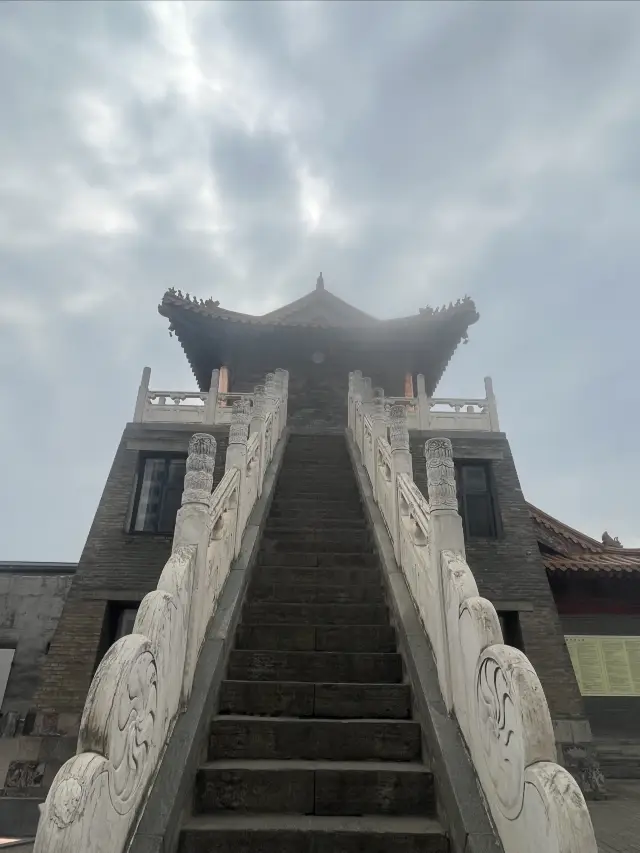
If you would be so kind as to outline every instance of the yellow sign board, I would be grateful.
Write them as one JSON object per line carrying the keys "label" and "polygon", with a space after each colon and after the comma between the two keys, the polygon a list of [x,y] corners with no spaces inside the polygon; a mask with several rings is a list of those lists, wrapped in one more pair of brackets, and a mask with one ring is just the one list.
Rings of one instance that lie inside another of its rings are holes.
{"label": "yellow sign board", "polygon": [[566,636],[565,638],[582,696],[640,696],[640,637],[608,636]]}

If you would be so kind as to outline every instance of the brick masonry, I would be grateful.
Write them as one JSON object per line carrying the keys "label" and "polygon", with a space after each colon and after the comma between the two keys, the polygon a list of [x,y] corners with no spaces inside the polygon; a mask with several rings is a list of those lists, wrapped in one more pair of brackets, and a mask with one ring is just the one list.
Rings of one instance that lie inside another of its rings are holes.
{"label": "brick masonry", "polygon": [[564,639],[564,633],[539,551],[535,532],[521,488],[508,440],[503,433],[411,432],[414,479],[423,494],[428,495],[424,446],[428,437],[446,437],[451,438],[455,460],[486,460],[491,464],[500,534],[494,539],[468,538],[466,542],[467,559],[477,581],[480,594],[493,602],[499,609],[518,610],[524,649],[542,682],[556,730],[559,760],[572,770],[587,793],[597,792],[602,781],[594,761],[590,730],[584,706]]}
{"label": "brick masonry", "polygon": [[[172,537],[129,533],[133,496],[141,451],[187,453],[190,436],[196,431],[192,425],[127,424],[120,441],[63,610],[38,678],[33,711],[11,738],[0,738],[0,783],[4,782],[3,796],[43,798],[60,766],[75,753],[80,718],[91,681],[105,647],[104,629],[109,601],[136,604],[153,589],[170,554]],[[228,427],[201,429],[215,435],[217,442],[214,488],[223,477],[228,439]]]}
{"label": "brick masonry", "polygon": [[[39,712],[81,712],[101,648],[101,637],[109,600],[137,603],[155,587],[163,567],[170,555],[172,537],[130,533],[128,529],[134,488],[141,450],[187,453],[189,439],[195,430],[192,425],[174,425],[129,424],[125,429],[118,448],[85,545],[71,589],[42,671],[35,701]],[[229,428],[206,429],[216,437],[217,449],[214,488],[223,476]]]}

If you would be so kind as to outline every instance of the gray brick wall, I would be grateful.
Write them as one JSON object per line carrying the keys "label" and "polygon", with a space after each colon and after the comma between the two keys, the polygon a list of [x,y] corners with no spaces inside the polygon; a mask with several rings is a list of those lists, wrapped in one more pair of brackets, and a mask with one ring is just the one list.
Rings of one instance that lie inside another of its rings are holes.
{"label": "gray brick wall", "polygon": [[[129,424],[125,429],[104,488],[68,597],[41,672],[35,703],[40,712],[81,712],[97,661],[108,600],[138,601],[154,588],[171,551],[171,537],[129,533],[127,527],[140,451],[187,452],[189,437],[197,430],[191,425],[169,425]],[[229,428],[204,429],[216,436],[217,448],[214,488],[223,476]]]}
{"label": "gray brick wall", "polygon": [[554,718],[579,718],[585,716],[584,707],[566,648],[562,627],[540,555],[533,526],[521,488],[508,441],[503,433],[411,432],[411,447],[416,484],[426,496],[427,490],[424,444],[429,437],[447,437],[451,439],[455,459],[487,460],[491,463],[495,485],[501,535],[496,539],[471,539],[466,543],[467,559],[476,579],[481,595],[496,603],[523,602],[529,609],[518,608],[525,651],[538,673]]}

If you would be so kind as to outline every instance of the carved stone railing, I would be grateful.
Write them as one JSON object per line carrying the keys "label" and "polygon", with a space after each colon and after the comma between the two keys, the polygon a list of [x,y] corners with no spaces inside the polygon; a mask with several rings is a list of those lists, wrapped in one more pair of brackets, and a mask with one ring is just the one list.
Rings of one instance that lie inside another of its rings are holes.
{"label": "carved stone railing", "polygon": [[218,390],[219,380],[219,370],[213,370],[209,392],[149,390],[150,368],[145,367],[138,393],[133,422],[158,423],[183,423],[207,425],[221,425],[232,424],[233,406],[238,400],[252,402],[254,394],[241,392],[222,392]]}
{"label": "carved stone railing", "polygon": [[177,718],[185,708],[191,694],[195,669],[208,627],[233,562],[238,553],[249,514],[262,490],[263,478],[286,422],[288,374],[283,370],[267,376],[268,396],[264,386],[256,386],[252,405],[242,398],[233,404],[225,475],[212,493],[216,448],[215,437],[197,432],[190,441],[181,507],[177,516],[172,553],[161,574],[157,588],[142,600],[132,633],[118,640],[107,652],[92,681],[83,712],[76,755],[64,764],[55,778],[41,812],[33,853],[124,853]]}
{"label": "carved stone railing", "polygon": [[[487,376],[484,381],[486,398],[429,398],[426,393],[424,375],[418,375],[417,380],[418,395],[414,397],[384,397],[384,406],[387,412],[395,405],[402,405],[406,411],[407,423],[409,430],[459,430],[500,431],[496,401],[491,378]],[[362,400],[364,412],[368,412],[373,402],[370,380],[356,372],[362,384]]]}
{"label": "carved stone railing", "polygon": [[465,558],[465,544],[457,500],[451,442],[446,438],[430,438],[425,444],[428,501],[413,482],[406,407],[397,401],[390,409],[390,444],[370,411],[380,412],[380,402],[372,408],[370,391],[358,372],[349,376],[349,427],[372,485],[374,496],[389,532],[396,557],[433,650],[441,690],[448,712],[457,719],[487,804],[506,853],[598,853],[587,805],[576,781],[567,770],[558,765],[553,727],[544,692],[532,665],[523,653],[504,644],[499,618],[491,602],[479,596],[477,585]]}

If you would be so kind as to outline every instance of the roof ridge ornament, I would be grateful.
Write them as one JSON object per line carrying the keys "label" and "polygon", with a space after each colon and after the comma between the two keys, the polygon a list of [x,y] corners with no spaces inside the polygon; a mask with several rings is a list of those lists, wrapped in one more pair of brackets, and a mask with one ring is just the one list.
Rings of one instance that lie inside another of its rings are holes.
{"label": "roof ridge ornament", "polygon": [[323,291],[325,288],[323,276],[322,272],[320,272],[316,282],[316,291]]}

